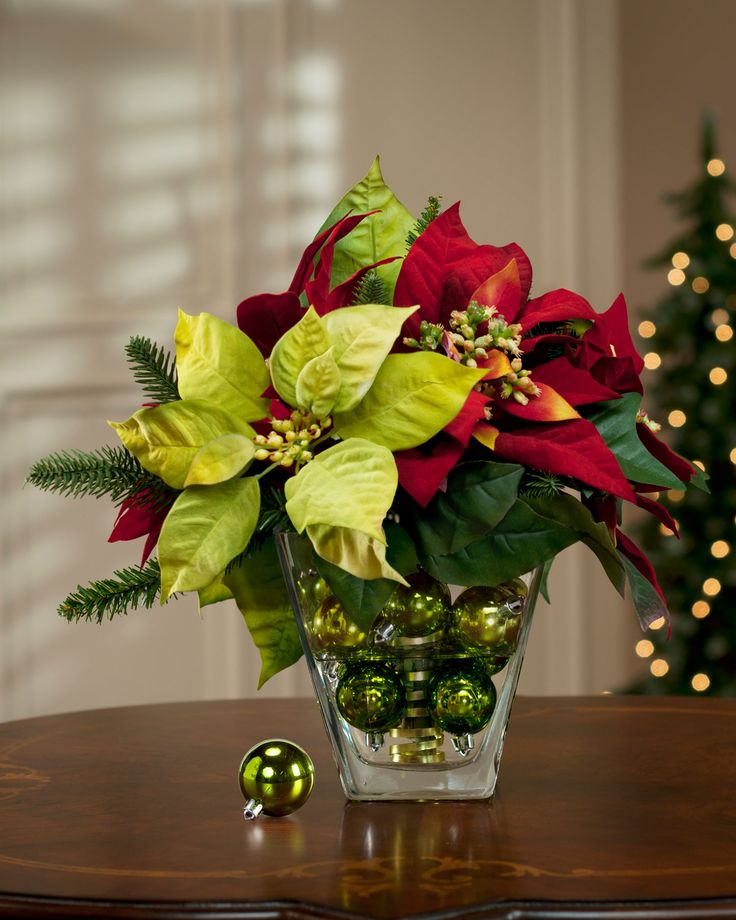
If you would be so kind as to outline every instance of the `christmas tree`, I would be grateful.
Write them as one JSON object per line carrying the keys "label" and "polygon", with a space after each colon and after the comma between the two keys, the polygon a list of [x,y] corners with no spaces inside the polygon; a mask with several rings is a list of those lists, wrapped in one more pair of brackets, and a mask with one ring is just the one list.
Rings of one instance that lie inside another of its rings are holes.
{"label": "christmas tree", "polygon": [[681,530],[680,540],[664,524],[642,523],[640,537],[666,591],[672,616],[671,638],[662,619],[637,645],[636,653],[647,660],[648,670],[633,689],[638,693],[736,695],[736,582],[734,535],[736,507],[736,351],[732,315],[736,308],[736,241],[728,200],[734,189],[722,160],[716,156],[714,123],[706,118],[703,128],[701,175],[688,189],[666,197],[686,229],[646,265],[667,270],[669,289],[638,327],[648,349],[644,364],[656,374],[650,413],[659,417],[670,446],[708,472],[710,493],[692,489],[687,494],[672,490],[661,497]]}

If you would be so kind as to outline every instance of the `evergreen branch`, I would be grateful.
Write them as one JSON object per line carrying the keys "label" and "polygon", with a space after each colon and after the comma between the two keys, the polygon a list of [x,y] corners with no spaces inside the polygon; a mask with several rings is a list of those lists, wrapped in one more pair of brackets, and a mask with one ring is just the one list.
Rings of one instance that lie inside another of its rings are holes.
{"label": "evergreen branch", "polygon": [[157,560],[151,558],[143,569],[135,566],[115,571],[113,577],[90,582],[87,587],[79,586],[59,606],[58,613],[70,622],[84,620],[102,623],[105,618],[112,619],[115,615],[126,614],[129,608],[151,608],[156,602],[160,589],[160,568]]}
{"label": "evergreen branch", "polygon": [[534,497],[553,497],[561,493],[564,488],[564,481],[554,474],[536,470],[527,470],[524,475],[519,490],[520,495],[528,495]]}
{"label": "evergreen branch", "polygon": [[105,446],[87,453],[76,449],[54,453],[37,461],[31,468],[25,481],[44,490],[72,497],[88,495],[98,498],[108,494],[114,503],[118,504],[128,497],[140,496],[136,504],[153,504],[156,508],[170,503],[177,493],[158,477],[142,468],[136,458],[121,446],[114,447]]}
{"label": "evergreen branch", "polygon": [[175,362],[164,348],[157,345],[148,338],[140,336],[133,336],[125,347],[128,362],[132,369],[135,381],[142,387],[145,395],[151,401],[164,404],[180,399],[178,388]]}
{"label": "evergreen branch", "polygon": [[374,304],[385,305],[391,305],[391,300],[387,288],[383,281],[373,268],[365,274],[356,286],[353,302],[354,305]]}
{"label": "evergreen branch", "polygon": [[430,224],[434,220],[439,216],[441,208],[440,203],[440,197],[436,196],[429,196],[427,204],[413,228],[408,234],[406,240],[407,250],[411,246]]}

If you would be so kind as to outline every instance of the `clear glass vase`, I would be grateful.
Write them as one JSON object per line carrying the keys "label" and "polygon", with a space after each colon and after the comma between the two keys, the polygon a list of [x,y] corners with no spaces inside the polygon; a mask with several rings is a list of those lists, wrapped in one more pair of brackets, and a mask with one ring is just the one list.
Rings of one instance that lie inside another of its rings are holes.
{"label": "clear glass vase", "polygon": [[409,577],[410,588],[399,587],[387,601],[370,632],[364,633],[344,615],[342,608],[317,570],[313,549],[307,538],[293,533],[277,534],[278,551],[313,684],[346,797],[358,801],[488,799],[494,794],[505,736],[539,588],[541,570],[494,588],[463,588],[443,585],[421,572]]}

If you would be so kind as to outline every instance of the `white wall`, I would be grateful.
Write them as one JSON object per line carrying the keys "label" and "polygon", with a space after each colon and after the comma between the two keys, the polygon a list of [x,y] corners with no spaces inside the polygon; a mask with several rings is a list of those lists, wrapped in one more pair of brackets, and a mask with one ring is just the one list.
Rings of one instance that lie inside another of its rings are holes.
{"label": "white wall", "polygon": [[[177,305],[193,313],[205,308],[230,320],[240,296],[287,285],[294,260],[343,189],[363,174],[378,151],[388,180],[409,207],[419,212],[428,194],[441,193],[447,204],[461,197],[466,225],[479,242],[517,241],[528,250],[536,269],[535,290],[574,286],[604,310],[618,292],[617,21],[614,0],[459,0],[418,0],[237,2],[28,0],[0,6],[0,389],[3,532],[0,608],[0,718],[132,702],[234,696],[255,693],[258,663],[235,607],[210,608],[201,622],[190,599],[103,625],[67,625],[55,616],[55,606],[71,588],[136,560],[138,545],[105,543],[114,515],[106,502],[66,500],[19,486],[32,460],[56,449],[113,443],[103,420],[128,417],[140,396],[128,377],[121,346],[136,332],[169,342]],[[625,674],[630,653],[630,618],[585,549],[568,551],[552,573],[554,608],[540,610],[522,684],[527,692],[577,692],[607,689]],[[266,694],[308,693],[305,672],[299,667],[269,683]]]}

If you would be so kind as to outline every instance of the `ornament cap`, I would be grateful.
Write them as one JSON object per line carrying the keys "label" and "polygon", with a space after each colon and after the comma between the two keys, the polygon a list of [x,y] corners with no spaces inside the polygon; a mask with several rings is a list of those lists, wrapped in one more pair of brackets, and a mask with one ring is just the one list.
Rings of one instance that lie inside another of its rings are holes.
{"label": "ornament cap", "polygon": [[263,811],[264,805],[259,799],[251,798],[246,803],[243,809],[244,820],[251,821],[257,819]]}

